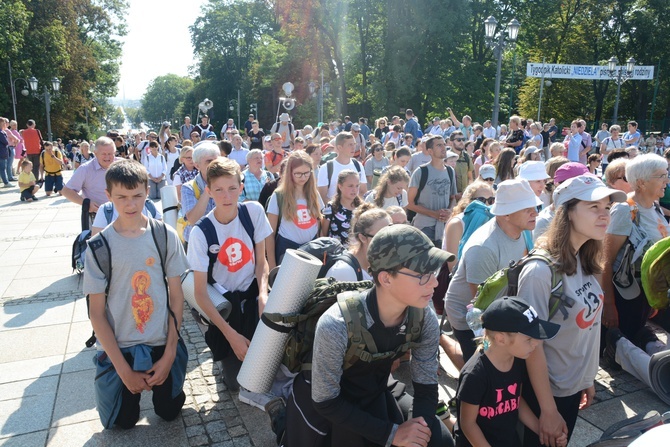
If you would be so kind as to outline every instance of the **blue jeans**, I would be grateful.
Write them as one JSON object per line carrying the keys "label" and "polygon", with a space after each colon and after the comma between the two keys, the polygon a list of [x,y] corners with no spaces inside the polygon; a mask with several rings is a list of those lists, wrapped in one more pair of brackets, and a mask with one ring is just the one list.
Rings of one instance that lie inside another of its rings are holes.
{"label": "blue jeans", "polygon": [[10,146],[8,149],[9,154],[8,156],[6,169],[7,177],[8,179],[12,179],[14,177],[13,172],[13,165],[15,154],[15,148]]}
{"label": "blue jeans", "polygon": [[7,167],[8,159],[0,159],[0,177],[5,185],[9,184],[9,178],[11,178],[11,176],[7,178]]}

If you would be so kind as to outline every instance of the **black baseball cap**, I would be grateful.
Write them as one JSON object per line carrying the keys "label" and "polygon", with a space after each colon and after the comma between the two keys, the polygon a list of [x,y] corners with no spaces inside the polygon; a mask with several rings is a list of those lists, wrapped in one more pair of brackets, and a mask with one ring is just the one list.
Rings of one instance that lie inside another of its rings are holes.
{"label": "black baseball cap", "polygon": [[492,302],[482,315],[482,326],[493,331],[504,332],[521,333],[535,339],[551,339],[556,335],[560,327],[558,324],[553,323],[540,319],[534,308],[517,297],[503,297]]}

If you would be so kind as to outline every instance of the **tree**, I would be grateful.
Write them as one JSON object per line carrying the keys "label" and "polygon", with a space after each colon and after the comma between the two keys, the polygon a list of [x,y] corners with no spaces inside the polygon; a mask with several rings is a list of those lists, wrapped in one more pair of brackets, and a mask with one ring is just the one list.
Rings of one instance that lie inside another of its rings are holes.
{"label": "tree", "polygon": [[193,87],[193,81],[187,77],[183,77],[173,74],[169,74],[160,76],[151,81],[142,99],[141,113],[145,122],[155,123],[159,123],[166,120],[171,121],[181,114],[180,112],[185,98],[188,93]]}

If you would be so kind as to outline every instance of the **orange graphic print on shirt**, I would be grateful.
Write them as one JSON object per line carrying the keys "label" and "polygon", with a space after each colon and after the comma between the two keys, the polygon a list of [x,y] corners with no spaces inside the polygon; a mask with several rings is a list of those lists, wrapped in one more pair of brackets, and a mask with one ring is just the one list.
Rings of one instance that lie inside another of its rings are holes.
{"label": "orange graphic print on shirt", "polygon": [[154,305],[152,297],[147,294],[151,281],[149,274],[145,271],[138,271],[133,275],[132,282],[132,286],[135,292],[132,297],[132,310],[137,330],[141,333],[143,333],[146,325],[154,311]]}
{"label": "orange graphic print on shirt", "polygon": [[312,217],[306,205],[300,203],[297,207],[297,214],[293,221],[295,225],[302,230],[306,230],[316,225],[316,219]]}
{"label": "orange graphic print on shirt", "polygon": [[253,252],[246,246],[244,242],[239,239],[231,237],[227,239],[221,247],[217,257],[218,261],[232,273],[239,271],[248,263],[253,260]]}

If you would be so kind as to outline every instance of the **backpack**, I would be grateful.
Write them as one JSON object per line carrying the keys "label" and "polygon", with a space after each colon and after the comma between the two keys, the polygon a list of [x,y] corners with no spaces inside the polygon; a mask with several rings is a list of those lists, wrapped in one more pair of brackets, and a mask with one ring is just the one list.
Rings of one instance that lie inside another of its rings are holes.
{"label": "backpack", "polygon": [[[289,137],[289,141],[291,141],[294,136],[294,127],[292,123],[288,121]],[[279,133],[279,127],[281,126],[281,122],[276,122],[272,127],[270,131],[272,133]]]}
{"label": "backpack", "polygon": [[[339,282],[332,278],[321,278],[316,280],[314,287],[300,313],[296,315],[285,315],[277,313],[263,313],[261,319],[269,327],[276,331],[290,334],[285,347],[282,363],[292,372],[310,371],[315,333],[318,320],[325,311],[337,302],[347,326],[348,342],[343,364],[344,371],[359,361],[368,363],[393,357],[397,358],[415,346],[421,334],[425,309],[408,307],[408,321],[406,341],[394,350],[379,353],[371,335],[365,326],[365,291],[373,287],[372,281],[351,282]],[[290,328],[284,325],[295,325]]]}
{"label": "backpack", "polygon": [[[114,210],[114,206],[112,202],[107,202],[101,207],[106,221],[107,225],[111,224]],[[144,208],[149,212],[150,216],[156,219],[157,214],[157,210],[154,203],[148,198],[145,202]]]}
{"label": "backpack", "polygon": [[[88,246],[99,269],[104,273],[107,283],[105,290],[105,300],[107,300],[112,277],[113,267],[111,256],[111,251],[107,240],[102,233],[98,233],[88,242]],[[167,232],[166,225],[161,221],[149,218],[149,224],[153,240],[159,254],[166,291],[167,303],[169,313],[174,319],[174,315],[169,306],[169,300],[168,285],[165,265],[167,258]],[[95,331],[92,335],[85,343],[88,348],[92,347],[96,341]],[[90,295],[86,296],[87,311],[90,319]]]}
{"label": "backpack", "polygon": [[362,270],[358,261],[338,240],[328,237],[320,237],[302,245],[297,249],[312,255],[323,262],[323,264],[316,278],[324,278],[327,273],[337,261],[342,261],[349,265],[356,273],[356,277],[359,282],[363,280]]}
{"label": "backpack", "polygon": [[[177,220],[177,232],[181,241],[185,243],[184,232],[186,227],[190,225],[184,213],[184,215],[179,216]],[[197,200],[200,198],[201,192],[199,188],[195,178],[186,183],[191,184],[194,192],[195,199]]]}
{"label": "backpack", "polygon": [[72,249],[71,262],[73,273],[75,270],[78,274],[83,273],[85,261],[85,252],[88,246],[87,243],[91,236],[89,215],[90,205],[90,199],[86,198],[82,201],[81,224],[81,232],[74,240]]}
{"label": "backpack", "polygon": [[[64,158],[62,152],[56,147],[54,147],[54,155],[58,157],[59,153],[62,160]],[[45,163],[44,157],[45,151],[43,150],[40,154],[40,162],[43,167]],[[55,174],[62,171],[50,172],[49,172],[45,170],[43,171],[47,174]]]}
{"label": "backpack", "polygon": [[500,270],[489,277],[483,284],[479,285],[475,296],[474,303],[475,307],[484,310],[495,300],[504,296],[517,296],[519,277],[523,268],[529,261],[536,260],[542,261],[549,265],[552,273],[551,284],[551,293],[549,299],[549,315],[548,320],[552,319],[559,310],[562,314],[565,321],[568,317],[568,313],[566,308],[572,308],[575,303],[574,299],[567,296],[563,293],[563,285],[562,276],[557,270],[553,260],[551,260],[547,251],[543,249],[535,249],[518,261],[512,261],[509,266]]}
{"label": "backpack", "polygon": [[[427,183],[428,177],[428,165],[431,163],[427,163],[420,166],[420,176],[419,183],[416,194],[414,200],[414,205],[418,204],[419,197],[422,191],[425,187]],[[417,213],[415,211],[407,209],[406,213],[408,222],[412,222]],[[452,167],[446,166],[449,177],[451,185],[454,183],[454,172]]]}
{"label": "backpack", "polygon": [[[327,170],[328,188],[330,188],[331,183],[334,170],[334,160],[330,159],[332,160],[330,160],[326,162]],[[361,170],[361,166],[359,162],[355,159],[353,158],[350,160],[352,160],[355,166],[356,171],[360,174]]]}
{"label": "backpack", "polygon": [[[207,247],[210,247],[214,245],[218,246],[219,243],[215,227],[211,220],[204,216],[194,225],[199,227],[203,233],[206,239]],[[250,238],[253,244],[255,244],[254,233],[255,235],[255,229],[246,205],[242,203],[238,203],[238,216],[242,225]],[[214,253],[208,249],[207,254],[208,254],[209,262],[207,275],[208,283],[213,285],[215,282],[213,278],[213,268],[218,256],[218,252]]]}

